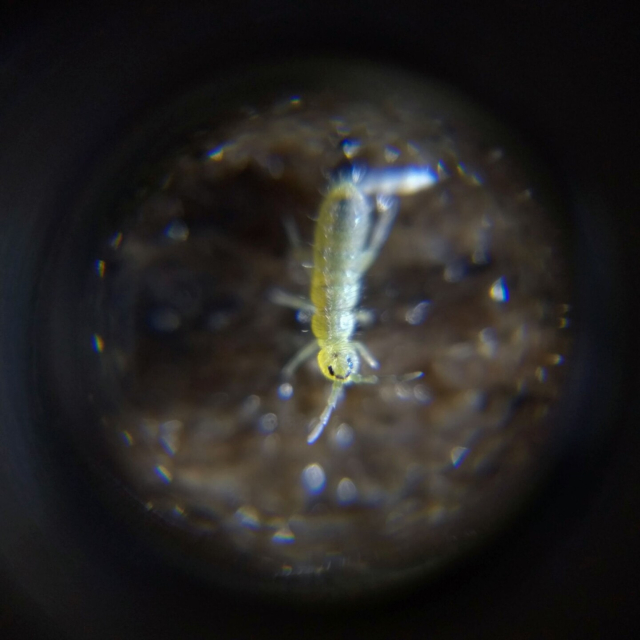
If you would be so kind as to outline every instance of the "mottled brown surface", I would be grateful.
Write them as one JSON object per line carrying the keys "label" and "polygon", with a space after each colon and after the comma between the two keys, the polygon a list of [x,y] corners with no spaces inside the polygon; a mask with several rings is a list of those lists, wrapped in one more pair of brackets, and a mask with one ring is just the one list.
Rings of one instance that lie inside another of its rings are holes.
{"label": "mottled brown surface", "polygon": [[[123,400],[121,411],[105,417],[106,434],[125,477],[143,503],[187,530],[210,532],[211,556],[220,541],[254,560],[258,571],[279,575],[333,571],[366,574],[379,568],[401,568],[455,554],[460,542],[490,532],[521,502],[546,461],[545,451],[553,436],[543,418],[559,393],[569,347],[567,277],[560,240],[537,193],[535,176],[527,175],[500,142],[478,136],[462,122],[444,122],[389,99],[378,104],[346,102],[327,94],[243,112],[217,130],[204,132],[174,160],[164,182],[141,201],[135,218],[125,222],[122,243],[105,251],[105,314],[110,318],[103,358],[117,374]],[[373,322],[359,335],[380,362],[382,375],[422,370],[424,378],[400,384],[389,379],[376,386],[349,387],[322,437],[312,446],[307,445],[308,424],[323,411],[330,386],[311,359],[295,374],[291,399],[279,398],[280,370],[298,348],[311,338],[308,319],[269,301],[267,293],[275,287],[308,296],[307,250],[289,245],[282,222],[289,216],[308,244],[329,172],[348,158],[374,166],[439,165],[440,182],[432,189],[402,198],[399,216],[388,240],[365,280],[363,306],[373,311]],[[304,484],[308,465],[320,465],[327,480],[316,494]],[[500,277],[510,292],[503,303],[489,294]]]}

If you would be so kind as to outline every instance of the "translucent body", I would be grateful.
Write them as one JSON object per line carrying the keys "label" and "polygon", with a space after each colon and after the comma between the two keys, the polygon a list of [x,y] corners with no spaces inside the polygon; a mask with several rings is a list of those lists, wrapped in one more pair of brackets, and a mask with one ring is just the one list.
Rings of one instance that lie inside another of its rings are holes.
{"label": "translucent body", "polygon": [[[283,292],[276,292],[273,298],[276,303],[312,312],[312,330],[316,340],[302,348],[283,369],[285,377],[290,377],[300,364],[316,353],[320,370],[333,384],[326,407],[307,439],[310,444],[316,441],[327,424],[346,384],[375,384],[380,380],[376,375],[363,376],[359,373],[361,357],[373,368],[378,368],[378,363],[362,342],[352,340],[360,315],[358,311],[364,275],[375,260],[391,229],[398,207],[398,200],[391,194],[407,194],[429,187],[437,181],[436,175],[427,167],[409,167],[401,169],[390,169],[365,172],[362,168],[353,168],[349,174],[335,181],[330,187],[321,205],[315,229],[313,251],[313,267],[309,303]],[[374,225],[373,194],[377,194],[376,205],[378,216]],[[423,374],[418,372],[401,377],[411,379]]]}
{"label": "translucent body", "polygon": [[313,270],[310,295],[315,311],[312,320],[312,330],[320,349],[318,360],[322,372],[329,379],[345,380],[358,371],[358,354],[351,341],[356,327],[356,309],[360,300],[363,269],[363,258],[370,232],[372,215],[370,202],[355,185],[345,182],[336,185],[330,190],[322,204],[316,225],[313,250]]}

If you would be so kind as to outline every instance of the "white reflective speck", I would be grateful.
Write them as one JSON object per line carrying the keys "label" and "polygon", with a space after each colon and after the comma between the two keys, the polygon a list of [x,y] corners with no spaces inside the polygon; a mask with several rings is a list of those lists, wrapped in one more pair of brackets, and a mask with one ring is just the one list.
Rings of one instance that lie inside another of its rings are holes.
{"label": "white reflective speck", "polygon": [[474,250],[473,254],[471,259],[473,264],[480,265],[484,265],[490,263],[490,256],[489,251],[485,248],[481,247]]}
{"label": "white reflective speck", "polygon": [[342,118],[339,117],[331,119],[337,133],[341,135],[348,135],[350,131],[350,128]]}
{"label": "white reflective speck", "polygon": [[92,341],[94,350],[98,353],[102,353],[104,349],[104,339],[98,334],[93,334]]}
{"label": "white reflective speck", "polygon": [[180,219],[176,219],[168,224],[165,230],[165,235],[172,240],[177,241],[186,241],[189,236],[189,229],[187,225],[184,221]]}
{"label": "white reflective speck", "polygon": [[303,484],[305,488],[309,493],[318,494],[322,492],[326,483],[326,476],[322,467],[318,463],[313,463],[304,468],[301,475]]}
{"label": "white reflective speck", "polygon": [[295,537],[293,533],[289,528],[290,527],[285,526],[278,530],[272,537],[272,541],[279,544],[289,544],[295,541]]}
{"label": "white reflective speck", "polygon": [[497,302],[503,303],[508,301],[509,297],[509,292],[507,287],[505,278],[501,277],[493,283],[491,287],[489,292],[491,299]]}
{"label": "white reflective speck", "polygon": [[476,351],[475,346],[471,343],[465,342],[452,344],[447,350],[448,355],[453,358],[457,360],[465,360],[473,357]]}
{"label": "white reflective speck", "polygon": [[278,395],[280,399],[287,400],[291,398],[293,394],[293,387],[290,383],[286,382],[281,384],[278,388]]}
{"label": "white reflective speck", "polygon": [[112,237],[109,242],[110,246],[114,249],[117,250],[121,246],[123,239],[123,233],[121,232],[116,232]]}
{"label": "white reflective speck", "polygon": [[209,152],[208,158],[215,161],[221,161],[224,156],[224,145],[222,144],[216,147]]}
{"label": "white reflective speck", "polygon": [[352,427],[346,423],[341,423],[335,433],[333,438],[336,445],[341,449],[345,449],[352,445],[354,441],[355,437],[355,433]]}
{"label": "white reflective speck", "polygon": [[458,467],[462,462],[470,450],[466,447],[457,446],[453,448],[450,453],[451,461],[454,467]]}
{"label": "white reflective speck", "polygon": [[156,465],[154,469],[156,474],[164,483],[169,484],[172,479],[172,474],[165,466],[161,465]]}
{"label": "white reflective speck", "polygon": [[439,179],[443,179],[449,177],[451,174],[442,161],[439,161],[437,165],[437,172]]}
{"label": "white reflective speck", "polygon": [[235,516],[241,525],[253,530],[256,530],[260,528],[260,520],[259,513],[255,507],[248,505],[246,505],[241,507],[236,511]]}
{"label": "white reflective speck", "polygon": [[412,308],[406,312],[405,317],[406,322],[414,326],[422,324],[426,320],[429,310],[431,303],[428,301],[422,301],[416,305]]}
{"label": "white reflective speck", "polygon": [[276,430],[278,424],[278,420],[277,416],[273,413],[266,413],[259,418],[258,425],[259,430],[263,433],[271,433]]}
{"label": "white reflective speck", "polygon": [[494,328],[488,327],[479,332],[479,341],[480,343],[478,349],[479,353],[485,357],[491,359],[496,355],[499,343],[496,332]]}
{"label": "white reflective speck", "polygon": [[407,383],[403,382],[399,382],[394,385],[394,391],[395,395],[398,399],[405,400],[411,399],[413,396],[413,392],[411,388]]}
{"label": "white reflective speck", "polygon": [[356,139],[346,139],[342,144],[342,149],[345,156],[349,159],[355,157],[358,153],[361,147],[361,142]]}
{"label": "white reflective speck", "polygon": [[396,148],[391,145],[386,145],[384,152],[384,157],[386,162],[391,163],[396,161],[400,155],[400,151]]}
{"label": "white reflective speck", "polygon": [[414,387],[413,392],[415,399],[422,404],[430,404],[433,400],[433,395],[430,389],[426,385],[422,384],[419,384]]}
{"label": "white reflective speck", "polygon": [[259,409],[260,405],[260,400],[259,396],[255,395],[249,395],[242,403],[241,408],[241,412],[244,417],[252,416]]}
{"label": "white reflective speck", "polygon": [[478,174],[469,170],[463,163],[458,163],[457,167],[457,171],[460,176],[468,183],[473,185],[478,186],[482,185],[482,180]]}
{"label": "white reflective speck", "polygon": [[340,480],[336,492],[338,501],[342,504],[351,504],[357,497],[357,489],[353,481],[350,478],[346,477]]}
{"label": "white reflective speck", "polygon": [[414,156],[419,157],[423,154],[422,153],[420,146],[414,142],[408,142],[406,146],[408,153]]}
{"label": "white reflective speck", "polygon": [[467,273],[467,268],[466,264],[462,261],[456,261],[447,266],[444,270],[443,277],[445,281],[451,283],[455,283],[459,282],[463,280]]}
{"label": "white reflective speck", "polygon": [[159,441],[165,452],[172,456],[176,453],[179,447],[180,433],[184,425],[182,421],[176,419],[163,422],[159,426]]}

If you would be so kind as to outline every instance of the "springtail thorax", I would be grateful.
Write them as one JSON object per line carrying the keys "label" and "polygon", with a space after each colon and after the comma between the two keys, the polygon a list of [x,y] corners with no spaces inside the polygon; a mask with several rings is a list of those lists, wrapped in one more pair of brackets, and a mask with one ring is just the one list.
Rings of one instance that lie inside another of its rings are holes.
{"label": "springtail thorax", "polygon": [[[273,292],[272,297],[273,302],[312,313],[312,330],[316,340],[302,347],[283,369],[284,378],[290,378],[298,367],[316,353],[321,372],[333,383],[326,407],[306,439],[311,445],[320,437],[347,384],[375,384],[385,378],[400,382],[421,377],[421,371],[399,376],[360,375],[360,359],[364,360],[373,370],[378,368],[378,362],[363,343],[352,339],[358,322],[367,315],[358,310],[364,275],[376,259],[391,230],[399,205],[397,196],[411,194],[431,187],[439,180],[436,172],[429,167],[411,166],[399,168],[369,169],[360,164],[336,171],[321,205],[315,228],[311,277],[310,300],[305,300],[281,291]],[[374,221],[374,209],[378,215]]]}

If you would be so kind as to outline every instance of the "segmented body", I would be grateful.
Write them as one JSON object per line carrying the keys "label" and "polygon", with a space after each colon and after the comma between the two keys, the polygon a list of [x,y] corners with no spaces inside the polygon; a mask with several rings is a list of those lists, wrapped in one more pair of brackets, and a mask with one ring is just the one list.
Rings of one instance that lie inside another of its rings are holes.
{"label": "segmented body", "polygon": [[[310,445],[317,440],[327,423],[346,385],[353,384],[375,384],[380,380],[376,375],[363,376],[359,373],[361,357],[374,369],[379,365],[364,344],[353,339],[359,316],[358,308],[364,275],[375,260],[391,229],[398,206],[396,195],[409,194],[432,186],[437,180],[436,174],[427,167],[412,167],[368,171],[360,167],[352,167],[350,172],[333,181],[321,205],[315,229],[313,252],[313,268],[310,291],[310,301],[305,301],[278,290],[271,296],[274,302],[297,309],[303,309],[312,313],[312,330],[316,340],[302,348],[284,368],[283,373],[287,378],[306,360],[317,352],[319,366],[323,374],[333,382],[327,405],[307,439]],[[420,371],[393,379],[410,379],[421,376]],[[378,214],[375,223],[373,215],[376,208]]]}
{"label": "segmented body", "polygon": [[355,185],[344,181],[330,190],[322,204],[316,225],[313,249],[313,269],[310,292],[310,297],[315,309],[312,319],[312,330],[320,349],[328,347],[337,348],[344,347],[350,342],[356,327],[355,310],[359,304],[362,286],[362,275],[361,268],[362,258],[371,230],[372,213],[370,201]]}

